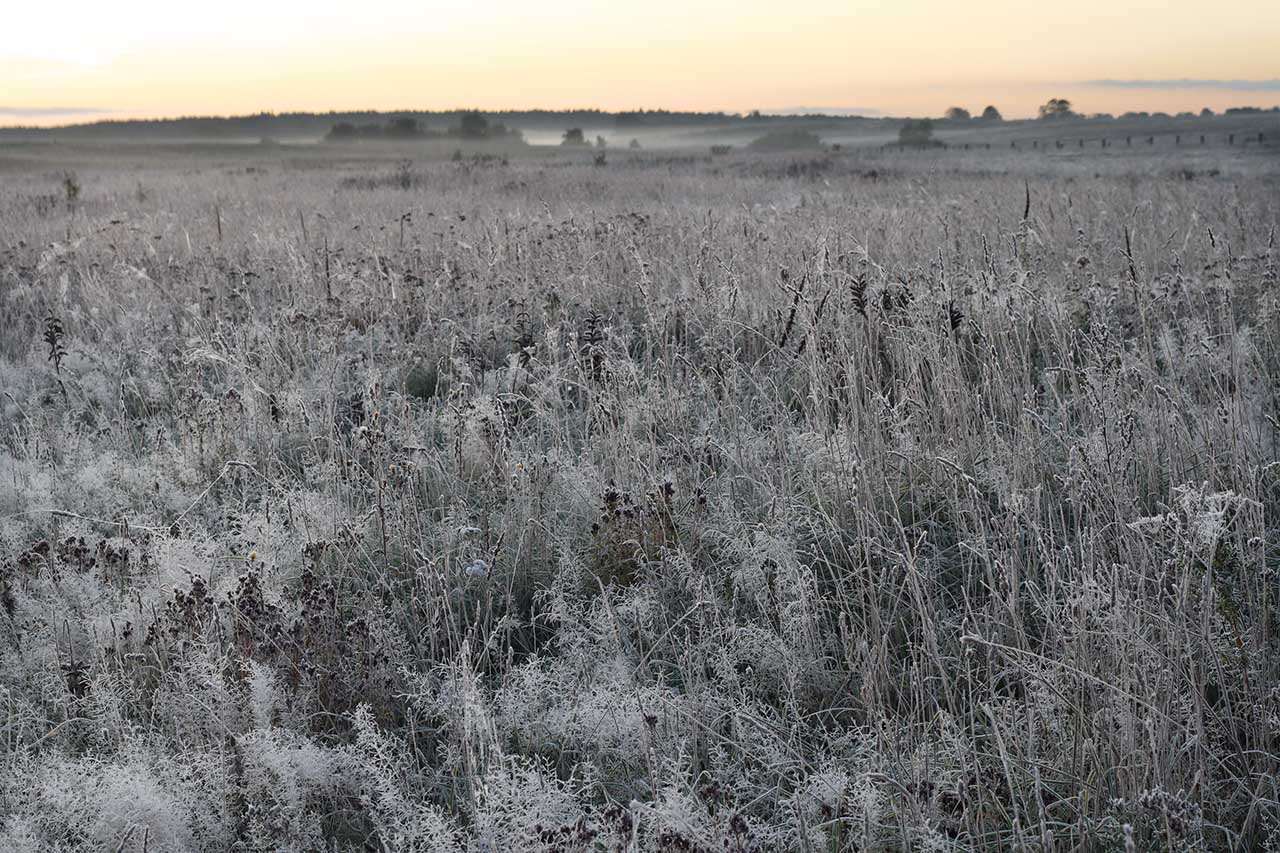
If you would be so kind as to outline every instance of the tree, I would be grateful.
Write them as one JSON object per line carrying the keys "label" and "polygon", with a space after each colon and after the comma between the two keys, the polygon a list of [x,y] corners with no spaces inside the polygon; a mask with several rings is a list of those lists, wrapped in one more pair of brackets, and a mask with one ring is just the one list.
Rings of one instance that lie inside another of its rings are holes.
{"label": "tree", "polygon": [[477,111],[469,111],[462,114],[460,118],[459,135],[465,139],[480,139],[487,138],[490,134],[490,129],[488,119]]}
{"label": "tree", "polygon": [[1002,115],[996,107],[992,105],[987,105],[980,116],[983,121],[996,122],[1002,121]]}
{"label": "tree", "polygon": [[348,122],[340,122],[332,126],[325,138],[326,141],[337,142],[353,141],[359,138],[360,132],[358,128],[353,124]]}
{"label": "tree", "polygon": [[909,120],[899,129],[899,143],[903,145],[926,146],[932,143],[933,122],[927,118],[920,120]]}
{"label": "tree", "polygon": [[392,120],[385,129],[384,134],[387,138],[398,139],[408,139],[418,137],[420,133],[417,119],[410,117],[399,117]]}
{"label": "tree", "polygon": [[601,135],[597,135],[595,145],[597,149],[605,149],[607,146],[607,140]]}
{"label": "tree", "polygon": [[580,146],[586,144],[582,128],[570,128],[564,132],[561,144],[567,146]]}
{"label": "tree", "polygon": [[641,149],[641,144],[638,138],[632,138],[629,144],[629,148],[634,149]]}
{"label": "tree", "polygon": [[960,107],[954,106],[947,109],[943,117],[949,121],[967,121],[971,119],[971,114],[967,109]]}
{"label": "tree", "polygon": [[1051,119],[1072,118],[1076,116],[1072,109],[1072,104],[1068,99],[1062,98],[1051,98],[1049,101],[1039,107],[1039,119]]}
{"label": "tree", "polygon": [[1213,110],[1205,106],[1199,113],[1200,117],[1205,118],[1209,118],[1214,117],[1215,114]]}

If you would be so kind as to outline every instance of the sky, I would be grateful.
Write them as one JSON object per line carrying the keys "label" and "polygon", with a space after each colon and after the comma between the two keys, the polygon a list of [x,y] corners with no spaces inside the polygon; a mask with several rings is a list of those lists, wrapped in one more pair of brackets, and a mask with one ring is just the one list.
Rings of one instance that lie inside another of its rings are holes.
{"label": "sky", "polygon": [[217,0],[211,4],[168,0],[5,0],[0,36],[0,124],[60,124],[98,117],[113,118],[359,109],[652,108],[741,111],[810,107],[898,115],[939,115],[952,104],[977,112],[992,103],[1007,117],[1028,117],[1049,97],[1069,97],[1083,113],[1280,105],[1280,0],[1074,0],[1065,3],[1028,0],[788,0],[650,0],[618,3],[605,0]]}

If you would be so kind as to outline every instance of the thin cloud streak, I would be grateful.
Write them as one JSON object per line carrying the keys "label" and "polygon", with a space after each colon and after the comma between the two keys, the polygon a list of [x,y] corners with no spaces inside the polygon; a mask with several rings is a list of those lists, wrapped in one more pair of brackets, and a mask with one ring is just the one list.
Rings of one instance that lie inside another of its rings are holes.
{"label": "thin cloud streak", "polygon": [[1280,79],[1204,79],[1182,78],[1173,79],[1138,80],[1134,79],[1103,79],[1084,81],[1084,85],[1109,88],[1130,89],[1214,89],[1238,91],[1258,91],[1263,92],[1280,91]]}
{"label": "thin cloud streak", "polygon": [[59,116],[89,114],[111,114],[116,110],[87,107],[24,107],[0,106],[0,115],[13,116]]}

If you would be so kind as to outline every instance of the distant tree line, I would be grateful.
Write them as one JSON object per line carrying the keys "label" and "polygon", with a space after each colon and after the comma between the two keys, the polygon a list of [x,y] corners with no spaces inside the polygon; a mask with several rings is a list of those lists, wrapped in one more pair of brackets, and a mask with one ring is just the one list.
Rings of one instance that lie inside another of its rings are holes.
{"label": "distant tree line", "polygon": [[[570,127],[597,129],[611,125],[622,128],[717,127],[766,122],[785,126],[797,120],[820,118],[827,122],[900,125],[902,118],[847,116],[805,116],[763,115],[759,110],[744,114],[721,112],[679,112],[664,110],[640,110],[616,112],[597,110],[522,110],[490,111],[482,116],[472,110],[441,111],[349,111],[268,113],[228,117],[214,116],[161,119],[109,119],[57,127],[0,127],[0,140],[113,140],[194,141],[313,140],[330,136],[338,140],[461,137],[483,127],[468,113],[479,115],[488,125],[485,138],[514,137],[518,130],[558,130]],[[1043,106],[1045,118],[1113,118],[1109,114],[1078,115],[1066,99],[1056,98]],[[977,118],[960,106],[948,110],[947,123],[1002,121],[999,110],[989,105]],[[1280,107],[1239,106],[1226,109],[1223,115],[1238,116],[1280,112]],[[1125,112],[1120,119],[1169,118],[1165,113]],[[1198,113],[1205,118],[1215,114],[1207,108]],[[1191,113],[1180,113],[1179,118],[1193,117]]]}
{"label": "distant tree line", "polygon": [[[1112,120],[1116,117],[1109,113],[1094,113],[1086,115],[1077,112],[1071,101],[1065,98],[1052,98],[1038,108],[1037,119],[1049,121],[1072,119]],[[1000,111],[994,106],[987,106],[978,118],[974,118],[968,109],[953,105],[945,111],[943,118],[948,124],[962,124],[978,121],[990,123],[1003,121]],[[1180,112],[1173,116],[1164,112],[1131,111],[1121,114],[1119,118],[1128,120],[1137,119],[1181,119],[1210,118],[1216,115],[1212,109],[1205,107],[1197,113],[1189,111]],[[1257,114],[1269,112],[1280,112],[1280,106],[1267,109],[1249,106],[1227,108],[1223,114],[1227,116]]]}
{"label": "distant tree line", "polygon": [[501,122],[491,123],[486,116],[477,111],[468,111],[459,115],[457,123],[441,131],[432,131],[413,116],[401,116],[384,123],[373,122],[358,124],[351,122],[339,122],[333,125],[325,137],[325,141],[337,143],[373,140],[378,141],[403,141],[437,139],[486,140],[490,139],[523,142],[522,132]]}
{"label": "distant tree line", "polygon": [[[759,111],[754,111],[746,117],[739,114],[722,112],[677,112],[661,109],[624,111],[612,114],[612,123],[617,128],[629,128],[650,126],[655,127],[664,127],[728,123],[759,118]],[[601,114],[601,118],[608,118],[610,114]],[[582,118],[582,114],[575,114],[575,118]],[[595,123],[587,120],[582,123]]]}
{"label": "distant tree line", "polygon": [[[1084,118],[1109,120],[1115,117],[1110,113],[1096,113],[1084,116],[1076,112],[1069,100],[1062,98],[1054,98],[1039,107],[1038,117],[1043,120],[1069,119]],[[1200,110],[1198,114],[1190,111],[1185,111],[1172,115],[1166,112],[1128,111],[1121,114],[1120,118],[1125,120],[1140,119],[1165,119],[1176,118],[1180,119],[1211,118],[1216,115],[1212,109],[1205,107]],[[1222,115],[1228,116],[1280,112],[1280,106],[1265,109],[1257,107],[1244,106],[1227,108]]]}
{"label": "distant tree line", "polygon": [[[421,133],[448,137],[450,128],[460,129],[461,117],[472,110],[402,110],[391,112],[359,110],[351,111],[261,113],[238,116],[201,116],[155,119],[107,119],[58,127],[0,127],[0,139],[72,139],[184,141],[189,140],[231,141],[269,138],[279,140],[322,139],[339,124],[356,128],[355,138],[376,138],[398,119],[416,119]],[[561,129],[572,126],[601,128],[620,121],[624,126],[671,127],[717,126],[748,121],[745,116],[724,112],[681,112],[662,110],[643,110],[619,113],[595,109],[559,110],[532,109],[528,110],[494,110],[484,112],[489,123],[523,131]],[[346,127],[339,134],[352,132]],[[393,128],[392,134],[404,131]]]}

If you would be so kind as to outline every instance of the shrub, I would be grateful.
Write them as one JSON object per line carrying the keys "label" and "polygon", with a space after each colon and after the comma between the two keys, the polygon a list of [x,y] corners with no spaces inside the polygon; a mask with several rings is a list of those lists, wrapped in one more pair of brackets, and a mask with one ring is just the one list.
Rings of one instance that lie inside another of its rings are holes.
{"label": "shrub", "polygon": [[779,130],[770,132],[752,141],[749,146],[751,149],[767,151],[814,149],[823,147],[821,140],[815,133],[799,130]]}
{"label": "shrub", "polygon": [[932,140],[933,124],[929,119],[907,121],[899,130],[899,145],[923,147],[937,144]]}

